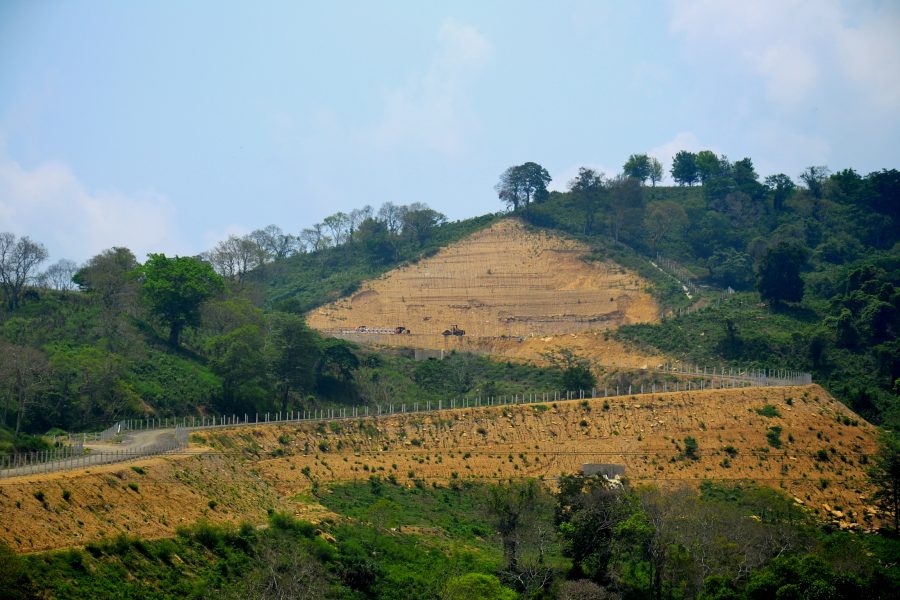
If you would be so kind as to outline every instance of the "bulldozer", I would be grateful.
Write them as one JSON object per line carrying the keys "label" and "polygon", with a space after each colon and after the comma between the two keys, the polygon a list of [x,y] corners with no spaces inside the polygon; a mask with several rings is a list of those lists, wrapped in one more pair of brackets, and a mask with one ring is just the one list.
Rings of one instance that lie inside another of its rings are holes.
{"label": "bulldozer", "polygon": [[466,331],[461,329],[455,324],[451,325],[451,329],[445,330],[442,333],[442,335],[447,336],[464,336]]}

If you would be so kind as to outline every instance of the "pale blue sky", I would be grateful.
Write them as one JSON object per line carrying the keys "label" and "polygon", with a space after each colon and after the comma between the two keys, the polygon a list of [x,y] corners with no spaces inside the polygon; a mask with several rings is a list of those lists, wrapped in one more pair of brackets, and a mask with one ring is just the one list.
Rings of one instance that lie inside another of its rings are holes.
{"label": "pale blue sky", "polygon": [[367,204],[425,202],[455,219],[500,209],[492,187],[505,167],[533,159],[546,167],[561,190],[582,164],[616,173],[630,153],[649,152],[667,163],[676,150],[711,148],[734,159],[750,156],[763,175],[782,171],[794,177],[810,163],[868,171],[900,166],[900,14],[897,2],[786,1],[558,2],[132,2],[0,0],[0,230],[33,237],[49,247],[52,261],[64,257],[81,261],[112,245],[128,245],[142,261],[147,251],[196,254],[226,236],[274,223],[294,233],[329,214]]}

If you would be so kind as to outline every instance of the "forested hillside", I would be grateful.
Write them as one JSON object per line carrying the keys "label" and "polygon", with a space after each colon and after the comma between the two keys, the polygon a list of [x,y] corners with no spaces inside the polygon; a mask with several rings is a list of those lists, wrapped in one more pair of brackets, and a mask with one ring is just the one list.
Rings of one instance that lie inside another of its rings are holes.
{"label": "forested hillside", "polygon": [[18,286],[3,284],[5,304],[0,312],[0,421],[4,426],[0,449],[27,449],[41,441],[21,434],[60,429],[75,431],[100,429],[125,416],[249,413],[297,409],[323,404],[445,398],[483,388],[494,393],[519,393],[527,388],[557,389],[561,378],[560,371],[498,364],[473,356],[454,356],[439,373],[402,352],[376,354],[338,340],[324,339],[306,326],[301,313],[406,260],[414,260],[493,222],[493,215],[452,224],[427,206],[389,207],[383,213],[396,220],[367,218],[351,231],[343,212],[330,218],[338,243],[323,235],[318,250],[300,247],[299,239],[273,226],[244,237],[227,239],[199,258],[151,255],[142,265],[128,248],[111,248],[78,267],[61,260],[41,274],[36,268],[47,256],[40,243],[6,234],[5,266],[31,264]]}
{"label": "forested hillside", "polygon": [[[808,167],[796,182],[782,173],[760,180],[749,158],[733,162],[707,151],[695,154],[682,152],[675,156],[672,171],[677,187],[657,187],[651,175],[653,160],[645,155],[630,156],[622,175],[611,179],[585,167],[569,185],[569,192],[531,193],[528,178],[527,164],[509,168],[498,185],[499,197],[532,225],[561,230],[591,243],[599,256],[610,256],[658,281],[657,292],[669,308],[709,307],[699,312],[683,311],[659,324],[624,327],[616,334],[622,339],[646,345],[690,361],[805,370],[867,419],[896,428],[900,423],[900,342],[900,245],[900,170],[882,170],[863,176],[849,169],[831,173],[822,166]],[[674,279],[661,278],[649,261],[657,261],[684,282],[689,279],[698,285],[689,302]]]}
{"label": "forested hillside", "polygon": [[[225,240],[196,259],[162,259],[157,277],[126,248],[112,248],[79,267],[62,259],[40,274],[38,267],[47,257],[39,242],[4,234],[5,270],[20,275],[3,279],[4,309],[0,315],[5,357],[0,372],[4,393],[0,417],[7,427],[24,431],[97,428],[125,415],[251,412],[312,402],[369,401],[387,394],[421,393],[411,366],[397,366],[403,357],[378,357],[339,341],[321,339],[303,325],[301,313],[355,290],[360,283],[407,261],[416,260],[495,221],[495,214],[453,223],[425,205],[396,206],[389,203],[376,212],[369,207],[330,216],[293,236],[274,226]],[[734,162],[706,151],[676,155],[672,171],[677,187],[660,187],[656,161],[644,155],[631,156],[617,178],[583,168],[564,193],[546,191],[549,174],[534,162],[507,169],[497,186],[498,196],[514,213],[533,226],[555,229],[589,243],[596,258],[610,258],[646,276],[669,317],[659,324],[624,327],[615,336],[694,362],[806,370],[867,419],[896,426],[900,421],[896,381],[900,375],[900,349],[897,342],[900,253],[897,246],[900,172],[888,169],[862,176],[849,169],[830,174],[825,167],[809,167],[796,182],[783,173],[760,180],[749,158]],[[205,289],[183,306],[167,286],[178,279]],[[389,364],[396,375],[359,377],[360,369]],[[477,373],[467,371],[455,393],[478,390]],[[681,287],[689,279],[697,285],[688,299]],[[11,269],[17,255],[28,269]]]}

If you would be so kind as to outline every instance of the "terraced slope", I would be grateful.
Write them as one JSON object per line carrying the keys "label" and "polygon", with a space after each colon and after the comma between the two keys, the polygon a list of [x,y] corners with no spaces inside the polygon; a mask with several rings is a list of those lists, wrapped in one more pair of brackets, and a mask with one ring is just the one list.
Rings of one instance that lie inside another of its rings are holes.
{"label": "terraced slope", "polygon": [[[627,357],[633,362],[660,360],[624,349],[620,344],[597,337],[600,332],[626,324],[657,321],[658,307],[642,278],[610,261],[589,263],[581,259],[588,251],[582,244],[543,232],[530,231],[516,220],[507,219],[445,248],[432,257],[388,273],[349,296],[310,312],[308,323],[322,332],[364,343],[436,349],[463,349],[539,360],[542,353],[555,346],[574,346],[603,364]],[[455,326],[464,331],[465,335],[441,335]],[[391,332],[398,326],[410,331],[398,335]]]}
{"label": "terraced slope", "polygon": [[[276,487],[283,498],[307,492],[315,483],[393,475],[399,483],[412,484],[417,479],[446,482],[458,478],[552,477],[579,470],[586,463],[622,464],[630,481],[668,485],[698,485],[703,480],[750,481],[779,489],[823,516],[845,524],[867,525],[872,512],[865,499],[870,492],[865,472],[865,457],[876,449],[876,430],[817,385],[813,386],[684,392],[509,407],[480,408],[325,425],[261,430],[252,434],[252,441],[262,454],[274,451],[288,456],[260,460],[258,467],[261,477]],[[685,454],[687,436],[697,442],[696,459]],[[238,437],[223,443],[242,443]]]}
{"label": "terraced slope", "polygon": [[[0,537],[19,552],[76,545],[121,532],[149,537],[170,536],[178,525],[196,520],[264,522],[266,508],[288,507],[305,518],[314,519],[324,511],[313,495],[326,492],[329,482],[365,480],[374,475],[401,485],[447,484],[465,478],[494,480],[522,476],[552,478],[591,463],[619,464],[633,483],[695,486],[705,479],[733,482],[751,481],[783,491],[811,510],[843,527],[873,525],[867,498],[871,491],[865,475],[865,457],[876,449],[876,429],[816,386],[696,391],[506,407],[475,408],[379,418],[214,430],[193,435],[193,443],[203,442],[215,451],[195,447],[193,455],[142,460],[140,473],[123,464],[99,467],[86,471],[5,480],[0,487]],[[686,454],[688,436],[697,441],[696,457]]]}

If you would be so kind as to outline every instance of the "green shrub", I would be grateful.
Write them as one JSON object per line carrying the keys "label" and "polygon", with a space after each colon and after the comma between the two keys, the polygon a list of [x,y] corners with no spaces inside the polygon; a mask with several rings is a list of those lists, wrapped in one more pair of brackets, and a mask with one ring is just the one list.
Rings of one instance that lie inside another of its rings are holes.
{"label": "green shrub", "polygon": [[693,437],[688,436],[684,438],[683,442],[684,444],[684,456],[689,459],[694,460],[699,460],[698,449],[698,445],[696,441]]}
{"label": "green shrub", "polygon": [[774,426],[769,428],[766,435],[767,441],[769,445],[776,449],[781,448],[782,444],[780,436],[782,431],[782,428],[778,426]]}
{"label": "green shrub", "polygon": [[775,406],[770,404],[767,404],[760,408],[755,409],[755,412],[760,415],[770,418],[781,417],[780,413]]}

